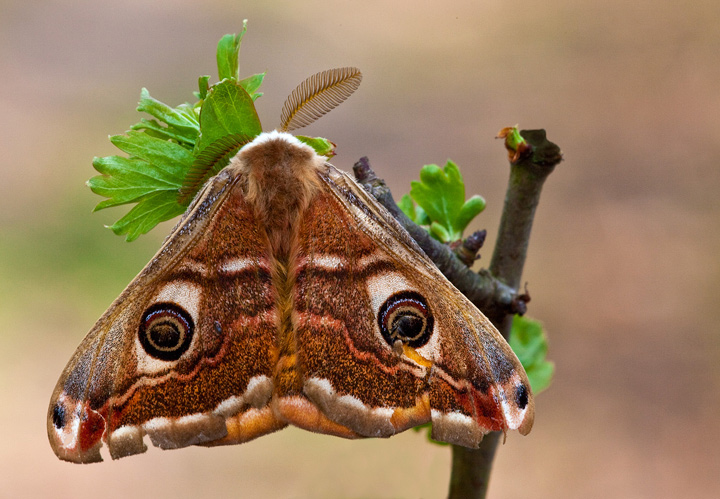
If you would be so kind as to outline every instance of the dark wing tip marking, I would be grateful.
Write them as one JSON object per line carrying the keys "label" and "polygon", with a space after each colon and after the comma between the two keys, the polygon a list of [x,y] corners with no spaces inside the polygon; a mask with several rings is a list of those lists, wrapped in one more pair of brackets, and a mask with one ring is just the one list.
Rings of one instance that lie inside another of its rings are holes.
{"label": "dark wing tip marking", "polygon": [[516,393],[516,403],[520,409],[525,409],[528,404],[529,400],[529,394],[527,389],[524,384],[520,384],[517,388]]}
{"label": "dark wing tip marking", "polygon": [[66,422],[66,412],[65,407],[59,402],[55,404],[52,413],[52,418],[53,424],[57,429],[61,429],[65,426]]}

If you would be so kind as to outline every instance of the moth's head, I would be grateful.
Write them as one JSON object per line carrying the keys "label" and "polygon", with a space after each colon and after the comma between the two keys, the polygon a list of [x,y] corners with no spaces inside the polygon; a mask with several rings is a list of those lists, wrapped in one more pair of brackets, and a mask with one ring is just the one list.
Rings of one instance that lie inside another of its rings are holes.
{"label": "moth's head", "polygon": [[261,134],[243,147],[231,161],[229,167],[242,177],[245,200],[254,207],[256,214],[270,234],[276,224],[280,228],[291,225],[295,221],[287,219],[306,209],[309,202],[321,187],[318,173],[327,169],[326,162],[327,158],[318,154],[314,149],[289,133],[277,131]]}

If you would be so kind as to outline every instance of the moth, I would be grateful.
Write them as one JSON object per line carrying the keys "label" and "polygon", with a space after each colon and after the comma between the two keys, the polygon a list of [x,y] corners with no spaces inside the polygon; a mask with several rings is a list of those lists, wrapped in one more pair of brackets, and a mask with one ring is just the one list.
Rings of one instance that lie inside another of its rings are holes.
{"label": "moth", "polygon": [[47,429],[51,446],[60,459],[81,463],[100,461],[103,442],[114,459],[147,451],[145,435],[160,449],[238,444],[292,425],[311,431],[348,438],[387,437],[431,421],[433,439],[476,448],[486,432],[515,429],[526,435],[533,425],[534,405],[528,379],[518,359],[490,321],[440,273],[406,232],[380,204],[350,177],[291,134],[272,130],[244,145],[225,168],[208,180],[152,260],[126,288],[85,337],[59,379],[49,404]]}

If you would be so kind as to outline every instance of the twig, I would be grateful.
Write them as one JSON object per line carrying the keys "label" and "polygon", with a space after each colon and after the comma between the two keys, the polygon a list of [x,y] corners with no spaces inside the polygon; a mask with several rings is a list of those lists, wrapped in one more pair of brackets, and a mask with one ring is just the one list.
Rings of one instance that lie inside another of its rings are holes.
{"label": "twig", "polygon": [[[519,132],[527,142],[526,146],[517,148],[508,147],[511,163],[511,171],[497,240],[490,266],[490,273],[512,289],[519,289],[534,216],[544,181],[562,159],[562,155],[558,146],[548,141],[544,130],[530,130]],[[492,464],[500,434],[496,432],[486,435],[477,450],[458,446],[452,446],[453,455],[449,497],[466,499],[473,498],[482,498],[486,496]],[[503,311],[501,307],[482,309],[504,337],[508,338],[512,322],[512,315]]]}

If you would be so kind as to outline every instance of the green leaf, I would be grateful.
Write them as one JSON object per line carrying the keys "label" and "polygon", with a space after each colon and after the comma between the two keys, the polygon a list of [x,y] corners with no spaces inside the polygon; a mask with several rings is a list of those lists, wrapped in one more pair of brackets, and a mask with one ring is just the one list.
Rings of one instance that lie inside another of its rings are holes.
{"label": "green leaf", "polygon": [[192,149],[195,140],[190,141],[183,135],[175,133],[170,127],[164,126],[155,120],[148,120],[143,118],[139,123],[131,126],[131,130],[143,132],[153,137],[163,140],[172,140],[189,149]]}
{"label": "green leaf", "polygon": [[295,137],[303,143],[308,145],[313,148],[318,155],[323,156],[330,158],[335,156],[335,149],[336,145],[332,142],[324,138],[316,137],[310,137],[299,135]]}
{"label": "green leaf", "polygon": [[176,199],[177,195],[174,191],[159,191],[150,194],[142,198],[137,205],[118,221],[110,227],[116,235],[121,235],[126,234],[126,241],[130,242],[136,239],[142,234],[146,233],[159,223],[163,221],[169,220],[181,214],[185,211],[186,207],[178,204]]}
{"label": "green leaf", "polygon": [[131,131],[126,135],[111,136],[111,141],[119,148],[130,155],[130,157],[111,156],[94,159],[93,166],[102,175],[91,178],[87,183],[92,191],[109,199],[99,203],[95,208],[95,211],[136,201],[156,191],[169,191],[176,195],[186,172],[192,162],[192,155],[190,151],[172,142],[162,140],[142,132]]}
{"label": "green leaf", "polygon": [[179,177],[167,171],[156,168],[148,162],[138,158],[127,158],[119,156],[108,156],[110,157],[94,158],[93,165],[96,170],[102,174],[88,179],[87,184],[95,194],[110,198],[101,202],[95,207],[95,211],[106,208],[133,202],[153,192],[160,190],[178,190]]}
{"label": "green leaf", "polygon": [[204,100],[207,95],[209,88],[209,83],[210,75],[205,75],[198,78],[198,86],[199,90],[197,92],[193,92],[198,100]]}
{"label": "green leaf", "polygon": [[449,242],[453,240],[451,235],[445,227],[438,222],[433,221],[430,226],[430,234],[435,237],[435,239],[439,240],[443,242]]}
{"label": "green leaf", "polygon": [[245,89],[235,81],[231,79],[227,79],[211,87],[205,99],[200,114],[200,128],[201,132],[195,147],[195,155],[201,153],[203,149],[220,139],[229,135],[246,135],[253,138],[263,131],[252,99]]}
{"label": "green leaf", "polygon": [[500,131],[502,136],[506,139],[507,146],[513,150],[517,150],[521,147],[527,144],[526,140],[522,136],[518,128],[516,127],[508,127]]}
{"label": "green leaf", "polygon": [[541,324],[536,321],[516,315],[513,319],[509,343],[525,369],[534,394],[538,394],[549,386],[554,372],[554,364],[545,359],[548,348],[548,343]]}
{"label": "green leaf", "polygon": [[486,203],[485,199],[479,195],[474,195],[463,204],[455,219],[454,226],[462,233],[470,222],[480,213],[485,209]]}
{"label": "green leaf", "polygon": [[218,43],[216,56],[217,60],[218,73],[220,81],[231,78],[237,81],[239,77],[238,57],[242,39],[247,30],[247,20],[243,20],[243,30],[238,34],[228,34],[223,36]]}
{"label": "green leaf", "polygon": [[232,79],[226,79],[210,88],[204,100],[200,114],[200,134],[193,151],[194,161],[185,171],[185,177],[177,200],[185,206],[194,196],[208,178],[227,165],[232,155],[228,154],[236,145],[240,146],[251,140],[263,131],[252,98],[241,84]]}
{"label": "green leaf", "polygon": [[263,81],[266,73],[260,73],[245,78],[237,82],[245,89],[248,94],[252,97],[253,101],[262,96],[264,94],[261,92],[257,92]]}
{"label": "green leaf", "polygon": [[132,157],[136,157],[145,160],[155,168],[161,170],[174,177],[181,179],[192,163],[193,156],[191,151],[175,143],[157,138],[138,131],[128,131],[126,135],[116,135],[110,137],[111,142],[118,148]]}
{"label": "green leaf", "polygon": [[479,196],[474,196],[469,200],[465,202],[465,187],[458,166],[449,159],[443,169],[434,164],[426,165],[420,171],[420,181],[412,181],[410,194],[414,201],[422,208],[434,225],[431,225],[431,234],[443,242],[450,242],[458,240],[462,237],[462,233],[472,219],[485,208],[485,200]]}
{"label": "green leaf", "polygon": [[191,106],[187,105],[182,105],[177,108],[173,108],[151,97],[147,89],[143,88],[141,91],[141,97],[136,111],[148,113],[149,114],[167,125],[168,132],[183,139],[178,139],[193,145],[198,135],[199,124],[198,118]]}
{"label": "green leaf", "polygon": [[[110,228],[118,235],[127,234],[126,240],[130,241],[147,232],[159,223],[179,215],[186,209],[177,203],[177,193],[184,175],[184,167],[183,162],[187,161],[189,151],[175,144],[157,139],[140,132],[131,132],[130,136],[116,136],[114,142],[123,150],[133,152],[129,158],[114,156],[95,158],[93,165],[102,175],[93,177],[87,182],[93,192],[108,198],[97,205],[96,210],[133,202],[139,203]],[[164,156],[158,153],[158,149],[153,142],[162,144],[166,147],[177,149]],[[174,163],[166,161],[167,157],[179,158],[178,150],[183,151],[185,158]]]}
{"label": "green leaf", "polygon": [[430,226],[432,222],[430,218],[422,207],[418,205],[415,210],[416,210],[416,218],[415,222],[419,225],[424,226]]}
{"label": "green leaf", "polygon": [[417,432],[426,431],[426,438],[430,443],[442,446],[446,446],[450,445],[449,443],[435,440],[432,437],[432,422],[428,422],[421,425],[413,427],[412,429]]}
{"label": "green leaf", "polygon": [[408,194],[404,194],[397,204],[401,211],[413,221],[415,222],[417,214],[415,204],[410,195]]}
{"label": "green leaf", "polygon": [[405,214],[415,223],[422,226],[427,226],[428,230],[432,222],[421,206],[415,204],[410,194],[405,194],[401,199],[398,205]]}

